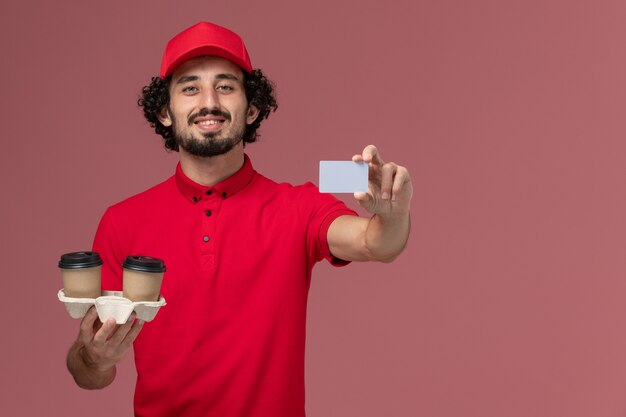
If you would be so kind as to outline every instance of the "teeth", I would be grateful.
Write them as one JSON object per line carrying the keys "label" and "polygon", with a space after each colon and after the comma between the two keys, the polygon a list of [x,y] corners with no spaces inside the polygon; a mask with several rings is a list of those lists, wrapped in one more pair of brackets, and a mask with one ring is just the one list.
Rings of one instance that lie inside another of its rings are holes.
{"label": "teeth", "polygon": [[198,122],[198,124],[203,125],[214,125],[222,122],[218,121],[219,120],[204,120],[206,121],[202,121]]}

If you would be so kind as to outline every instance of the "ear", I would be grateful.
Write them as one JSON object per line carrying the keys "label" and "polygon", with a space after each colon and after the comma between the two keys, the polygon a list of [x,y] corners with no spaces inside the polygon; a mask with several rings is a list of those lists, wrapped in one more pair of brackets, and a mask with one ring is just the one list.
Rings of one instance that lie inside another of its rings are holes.
{"label": "ear", "polygon": [[172,120],[167,107],[168,106],[164,106],[159,113],[157,117],[163,126],[168,127],[172,125]]}
{"label": "ear", "polygon": [[247,114],[246,119],[246,123],[249,125],[253,123],[257,118],[259,114],[259,111],[257,107],[253,105],[249,105]]}

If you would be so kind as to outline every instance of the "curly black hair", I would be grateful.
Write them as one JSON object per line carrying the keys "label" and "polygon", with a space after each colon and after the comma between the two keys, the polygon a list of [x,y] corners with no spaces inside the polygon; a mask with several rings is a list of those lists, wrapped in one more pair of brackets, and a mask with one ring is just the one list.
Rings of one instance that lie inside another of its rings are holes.
{"label": "curly black hair", "polygon": [[[255,142],[260,135],[257,131],[263,120],[268,118],[270,113],[277,110],[278,104],[274,94],[275,84],[267,78],[260,69],[254,69],[251,74],[244,72],[244,87],[248,104],[256,107],[259,111],[258,117],[250,125],[246,125],[243,140],[244,144]],[[164,107],[168,105],[170,100],[169,91],[171,76],[164,79],[159,77],[152,77],[150,84],[142,88],[140,97],[136,103],[143,108],[144,116],[156,133],[164,138],[164,145],[166,149],[176,151],[180,150],[173,134],[172,126],[165,126],[159,121],[158,116]]]}

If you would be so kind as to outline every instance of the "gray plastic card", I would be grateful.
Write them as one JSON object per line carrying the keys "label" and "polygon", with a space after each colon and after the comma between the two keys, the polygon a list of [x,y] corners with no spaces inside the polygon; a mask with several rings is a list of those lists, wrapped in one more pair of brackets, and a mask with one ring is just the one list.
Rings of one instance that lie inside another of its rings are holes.
{"label": "gray plastic card", "polygon": [[320,161],[319,190],[325,193],[343,193],[368,192],[368,164],[364,162],[342,161]]}

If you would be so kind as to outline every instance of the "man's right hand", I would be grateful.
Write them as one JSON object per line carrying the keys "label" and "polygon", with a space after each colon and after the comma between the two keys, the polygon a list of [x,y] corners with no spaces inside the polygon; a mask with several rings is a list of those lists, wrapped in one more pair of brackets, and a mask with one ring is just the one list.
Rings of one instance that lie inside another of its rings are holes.
{"label": "man's right hand", "polygon": [[103,324],[99,320],[96,310],[93,306],[87,313],[81,322],[78,338],[68,353],[67,364],[69,370],[80,387],[88,389],[98,389],[107,386],[114,380],[116,371],[115,365],[121,360],[136,338],[143,326],[143,321],[135,318],[134,312],[125,324],[117,325],[114,319],[107,319]]}

